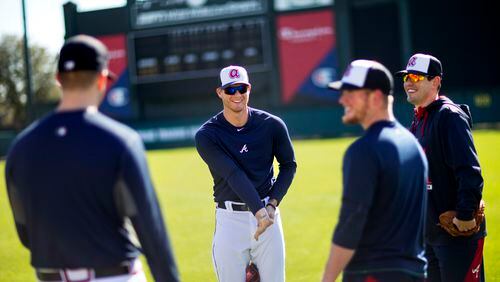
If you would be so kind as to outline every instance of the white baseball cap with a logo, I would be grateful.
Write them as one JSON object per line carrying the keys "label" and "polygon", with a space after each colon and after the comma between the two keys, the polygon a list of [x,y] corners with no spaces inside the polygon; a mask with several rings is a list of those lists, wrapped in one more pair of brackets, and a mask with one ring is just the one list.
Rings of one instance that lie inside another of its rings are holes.
{"label": "white baseball cap with a logo", "polygon": [[402,76],[408,73],[431,76],[443,76],[442,64],[437,58],[431,55],[418,53],[410,57],[405,70],[400,71],[396,73],[396,76]]}
{"label": "white baseball cap with a logo", "polygon": [[249,80],[248,74],[245,68],[244,68],[240,66],[235,66],[231,65],[222,69],[220,73],[221,87],[224,88],[231,85],[238,84],[243,84],[250,85]]}
{"label": "white baseball cap with a logo", "polygon": [[349,64],[344,73],[341,80],[332,82],[328,84],[328,87],[335,90],[354,89],[380,89],[384,94],[391,95],[393,91],[393,77],[387,68],[378,62],[370,60],[355,60]]}

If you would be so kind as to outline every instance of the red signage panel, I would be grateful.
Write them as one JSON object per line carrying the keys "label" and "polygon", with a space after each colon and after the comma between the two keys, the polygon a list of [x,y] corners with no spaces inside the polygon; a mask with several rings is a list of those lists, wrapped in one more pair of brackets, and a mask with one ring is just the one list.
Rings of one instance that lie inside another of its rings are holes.
{"label": "red signage panel", "polygon": [[[317,68],[323,64],[326,58],[330,58],[336,45],[335,26],[334,16],[333,12],[329,10],[324,11],[304,12],[279,16],[277,20],[277,31],[280,65],[282,93],[282,102],[286,103],[290,103],[301,88],[305,88],[309,89],[306,84],[311,80],[311,76]],[[324,91],[324,89],[320,89],[317,91]]]}

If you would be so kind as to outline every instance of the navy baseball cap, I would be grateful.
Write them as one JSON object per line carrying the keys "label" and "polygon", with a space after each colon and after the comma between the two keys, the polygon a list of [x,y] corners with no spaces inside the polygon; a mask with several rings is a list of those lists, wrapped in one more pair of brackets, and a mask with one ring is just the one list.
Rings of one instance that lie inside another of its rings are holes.
{"label": "navy baseball cap", "polygon": [[408,73],[416,74],[428,76],[443,76],[442,64],[437,58],[431,55],[418,53],[410,57],[405,70],[400,71],[395,74],[397,76],[402,76]]}
{"label": "navy baseball cap", "polygon": [[341,80],[329,83],[328,87],[335,90],[354,89],[380,89],[385,95],[392,95],[394,82],[393,83],[393,78],[389,70],[384,66],[378,62],[370,60],[356,60],[351,62],[345,71]]}
{"label": "navy baseball cap", "polygon": [[[66,40],[60,51],[58,63],[58,73],[64,73],[78,71],[92,71],[99,72],[108,68],[108,51],[106,47],[102,42],[95,38],[87,35],[77,35]],[[108,78],[115,80],[116,75],[108,71]]]}

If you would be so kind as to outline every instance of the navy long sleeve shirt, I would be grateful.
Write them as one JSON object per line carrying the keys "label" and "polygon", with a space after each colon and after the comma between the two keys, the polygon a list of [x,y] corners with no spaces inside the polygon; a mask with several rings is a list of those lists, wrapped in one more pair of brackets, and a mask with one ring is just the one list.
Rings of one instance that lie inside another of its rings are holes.
{"label": "navy long sleeve shirt", "polygon": [[437,225],[441,213],[450,210],[456,210],[458,220],[473,220],[473,212],[477,210],[481,201],[484,182],[481,174],[481,170],[471,131],[472,121],[468,108],[466,111],[446,97],[442,96],[424,108],[420,108],[416,111],[411,130],[424,148],[429,164],[428,192],[429,196],[428,217],[426,231],[426,237],[427,243],[434,245],[462,244],[469,241],[474,241],[486,236],[486,224],[484,220],[479,232],[471,236],[453,237]]}
{"label": "navy long sleeve shirt", "polygon": [[333,238],[334,243],[345,248],[357,250],[345,270],[345,273],[360,273],[374,271],[401,271],[421,277],[425,274],[426,261],[424,257],[424,227],[427,197],[426,192],[427,163],[423,150],[411,133],[397,122],[381,121],[370,126],[362,137],[355,141],[345,153],[343,164],[343,188],[342,205],[337,226]]}
{"label": "navy long sleeve shirt", "polygon": [[[261,200],[267,196],[280,202],[285,195],[292,182],[296,169],[296,165],[293,148],[286,126],[282,120],[266,112],[249,107],[249,115],[247,123],[241,128],[235,127],[226,120],[221,112],[202,125],[195,137],[196,147],[203,160],[207,163],[214,180],[214,198],[215,202],[233,201],[246,203],[254,214],[263,207]],[[279,174],[275,180],[274,176],[273,163],[275,156],[279,164]]]}
{"label": "navy long sleeve shirt", "polygon": [[179,281],[176,264],[155,192],[149,175],[142,142],[138,134],[127,127],[106,117],[94,110],[79,110],[54,113],[35,123],[16,138],[9,152],[6,165],[6,179],[8,192],[19,236],[23,245],[31,251],[31,264],[38,268],[76,268],[83,267],[94,268],[115,266],[124,261],[136,258],[141,250],[134,244],[125,224],[129,218],[134,228],[153,275],[157,281]]}

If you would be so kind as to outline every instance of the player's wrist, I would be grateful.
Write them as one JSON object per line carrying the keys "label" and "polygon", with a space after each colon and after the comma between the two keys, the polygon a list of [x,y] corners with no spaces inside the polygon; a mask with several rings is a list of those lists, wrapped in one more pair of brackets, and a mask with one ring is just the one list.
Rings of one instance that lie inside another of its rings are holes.
{"label": "player's wrist", "polygon": [[273,198],[269,199],[268,203],[275,205],[273,206],[276,207],[280,204],[279,203],[278,200]]}
{"label": "player's wrist", "polygon": [[271,207],[275,210],[277,209],[276,205],[270,202],[269,201],[266,205],[266,207],[270,206]]}

